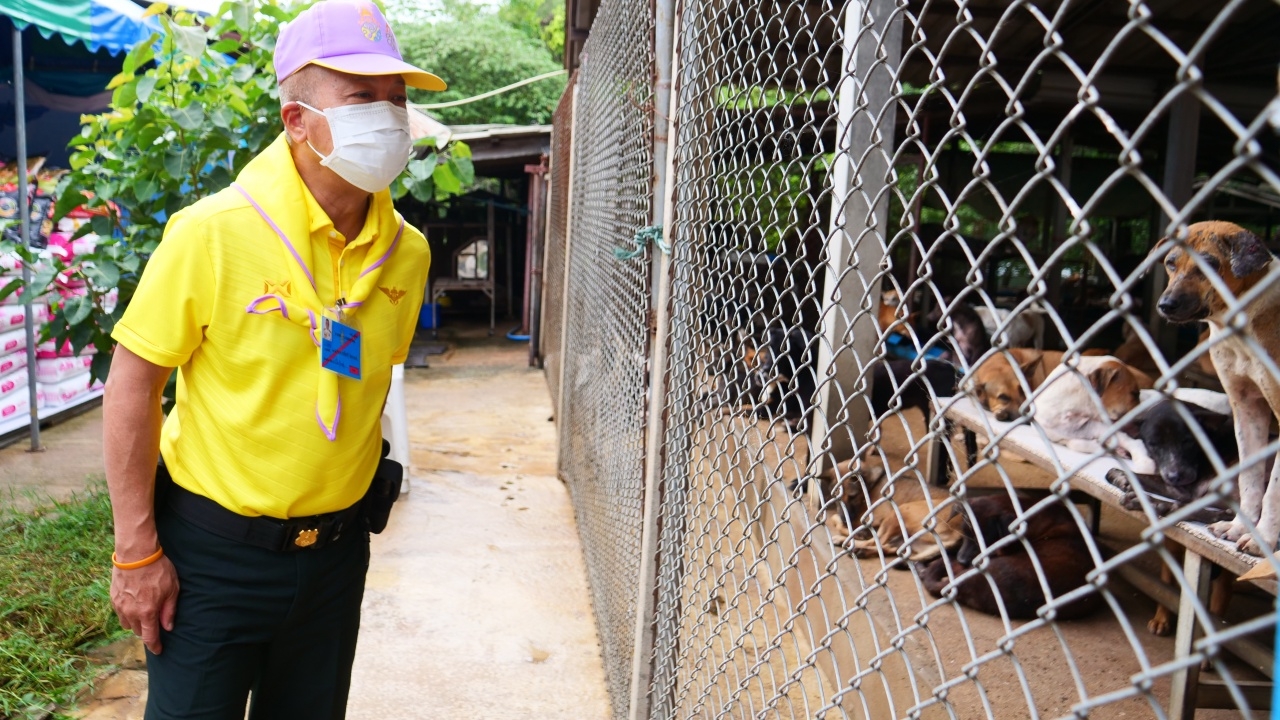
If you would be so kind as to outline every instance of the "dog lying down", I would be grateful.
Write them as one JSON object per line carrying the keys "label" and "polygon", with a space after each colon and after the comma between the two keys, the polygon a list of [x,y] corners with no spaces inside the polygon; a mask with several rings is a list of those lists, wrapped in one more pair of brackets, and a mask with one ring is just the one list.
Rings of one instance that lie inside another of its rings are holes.
{"label": "dog lying down", "polygon": [[[1142,511],[1134,483],[1143,489],[1156,513],[1162,517],[1178,510],[1182,507],[1209,494],[1216,474],[1209,457],[1172,401],[1164,400],[1143,414],[1139,426],[1139,436],[1155,465],[1153,474],[1132,474],[1133,483],[1123,470],[1116,468],[1106,473],[1107,480],[1126,493],[1121,503],[1127,510]],[[1223,465],[1229,467],[1238,461],[1238,450],[1232,417],[1186,401],[1182,406],[1209,440]],[[1233,512],[1225,507],[1228,503],[1223,502],[1221,507],[1205,507],[1186,518],[1192,521],[1210,523],[1231,519]],[[1238,501],[1238,494],[1233,492],[1231,497],[1223,499]]]}
{"label": "dog lying down", "polygon": [[[1142,511],[1136,488],[1141,487],[1155,512],[1162,517],[1211,493],[1216,474],[1208,455],[1172,401],[1164,400],[1142,415],[1139,434],[1156,465],[1156,473],[1152,475],[1129,475],[1117,468],[1107,472],[1106,479],[1125,493],[1121,503],[1127,510]],[[1239,460],[1232,415],[1211,410],[1188,401],[1183,406],[1210,442],[1224,466],[1231,466]],[[1209,600],[1209,612],[1220,617],[1224,615],[1231,595],[1234,576],[1216,567]],[[1224,506],[1238,504],[1239,495],[1233,484],[1231,493],[1221,507],[1203,507],[1186,518],[1197,522],[1210,523],[1230,520],[1235,513]],[[1173,629],[1175,614],[1163,605],[1158,605],[1155,614],[1147,625],[1149,632],[1159,636],[1169,635]],[[1177,397],[1213,403],[1216,399],[1211,391],[1180,391],[1175,392]],[[1174,575],[1168,564],[1161,564],[1161,580],[1167,584],[1174,584]],[[1181,554],[1182,548],[1168,539],[1165,546],[1176,556]],[[1193,392],[1209,393],[1198,397]]]}
{"label": "dog lying down", "polygon": [[912,562],[924,562],[938,557],[944,549],[953,549],[962,542],[963,514],[955,503],[935,510],[936,504],[922,500],[892,505],[890,513],[873,528],[861,526],[853,534],[852,552],[859,558],[877,558],[882,552],[887,560],[899,554],[904,545],[910,545],[910,554],[905,558]]}
{"label": "dog lying down", "polygon": [[[955,600],[962,605],[992,615],[1001,616],[1001,607],[1009,619],[1032,619],[1046,602],[1044,588],[1047,584],[1051,597],[1060,597],[1086,585],[1087,576],[1096,566],[1076,519],[1059,503],[1040,508],[1020,522],[1018,507],[1027,508],[1033,503],[1022,497],[1017,506],[1007,494],[970,499],[963,523],[963,540],[952,561],[946,554],[921,567],[920,576],[925,588],[935,597],[941,597],[949,586],[953,587]],[[1056,608],[1056,619],[1065,620],[1083,617],[1095,611],[1104,602],[1098,593],[1092,593]],[[986,549],[986,568],[967,575]],[[997,542],[1020,531],[1022,537],[992,548]]]}
{"label": "dog lying down", "polygon": [[[821,517],[828,530],[833,543],[842,544],[854,537],[851,549],[858,557],[877,557],[881,551],[886,557],[897,554],[906,542],[911,541],[910,561],[922,561],[937,557],[943,548],[952,548],[960,543],[962,518],[954,506],[934,512],[949,496],[945,489],[932,487],[903,477],[892,480],[882,465],[866,464],[857,469],[854,460],[848,460],[815,476],[802,477],[791,484],[790,490],[805,497],[816,516]],[[883,502],[883,498],[891,498],[893,502]]]}
{"label": "dog lying down", "polygon": [[[1044,382],[1040,395],[1034,399],[1036,421],[1051,441],[1063,444],[1076,452],[1093,453],[1102,448],[1102,442],[1122,417],[1139,405],[1141,382],[1137,373],[1112,356],[1080,357],[1074,370],[1067,363],[1055,369]],[[1141,442],[1118,430],[1114,435],[1117,455],[1131,459],[1133,471],[1144,474],[1154,474],[1155,466]]]}

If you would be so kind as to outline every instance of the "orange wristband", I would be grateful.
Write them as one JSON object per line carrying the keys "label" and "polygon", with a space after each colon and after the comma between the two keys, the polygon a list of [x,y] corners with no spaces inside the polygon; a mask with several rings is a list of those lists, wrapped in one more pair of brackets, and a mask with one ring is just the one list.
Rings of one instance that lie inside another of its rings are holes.
{"label": "orange wristband", "polygon": [[128,570],[137,569],[152,564],[160,559],[164,554],[163,549],[161,546],[154,554],[138,561],[130,562],[120,562],[113,551],[112,556],[112,561],[114,566],[122,570]]}

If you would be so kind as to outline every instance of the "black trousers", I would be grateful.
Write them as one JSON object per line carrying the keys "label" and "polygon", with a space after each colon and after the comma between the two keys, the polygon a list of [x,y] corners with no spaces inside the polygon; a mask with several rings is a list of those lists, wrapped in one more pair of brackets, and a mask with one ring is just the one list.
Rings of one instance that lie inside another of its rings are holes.
{"label": "black trousers", "polygon": [[157,519],[160,542],[176,568],[180,587],[173,632],[161,631],[162,654],[147,653],[149,687],[145,720],[245,720],[246,702],[252,692],[249,720],[341,720],[345,713],[369,554],[369,533],[356,531],[316,551],[275,552],[227,540],[190,524],[165,507]]}

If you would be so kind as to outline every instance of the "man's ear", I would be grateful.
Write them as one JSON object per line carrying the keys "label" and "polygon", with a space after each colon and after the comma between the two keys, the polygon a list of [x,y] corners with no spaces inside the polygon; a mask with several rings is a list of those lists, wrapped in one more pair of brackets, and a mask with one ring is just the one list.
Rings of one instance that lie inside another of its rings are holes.
{"label": "man's ear", "polygon": [[1230,265],[1232,273],[1238,278],[1243,278],[1263,270],[1272,259],[1272,255],[1259,238],[1247,230],[1242,229],[1223,239],[1230,249]]}
{"label": "man's ear", "polygon": [[285,103],[281,108],[281,117],[286,133],[293,144],[300,144],[306,141],[307,134],[303,119],[304,109],[297,102]]}

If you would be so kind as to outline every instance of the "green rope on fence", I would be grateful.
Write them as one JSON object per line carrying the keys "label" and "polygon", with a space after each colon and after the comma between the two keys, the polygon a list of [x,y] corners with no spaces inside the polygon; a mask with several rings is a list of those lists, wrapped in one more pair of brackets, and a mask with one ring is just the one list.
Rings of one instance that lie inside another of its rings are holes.
{"label": "green rope on fence", "polygon": [[647,226],[637,231],[631,241],[635,249],[618,248],[614,249],[615,258],[619,260],[627,260],[636,258],[644,254],[646,246],[651,243],[657,247],[665,254],[670,254],[670,247],[663,239],[661,226]]}

